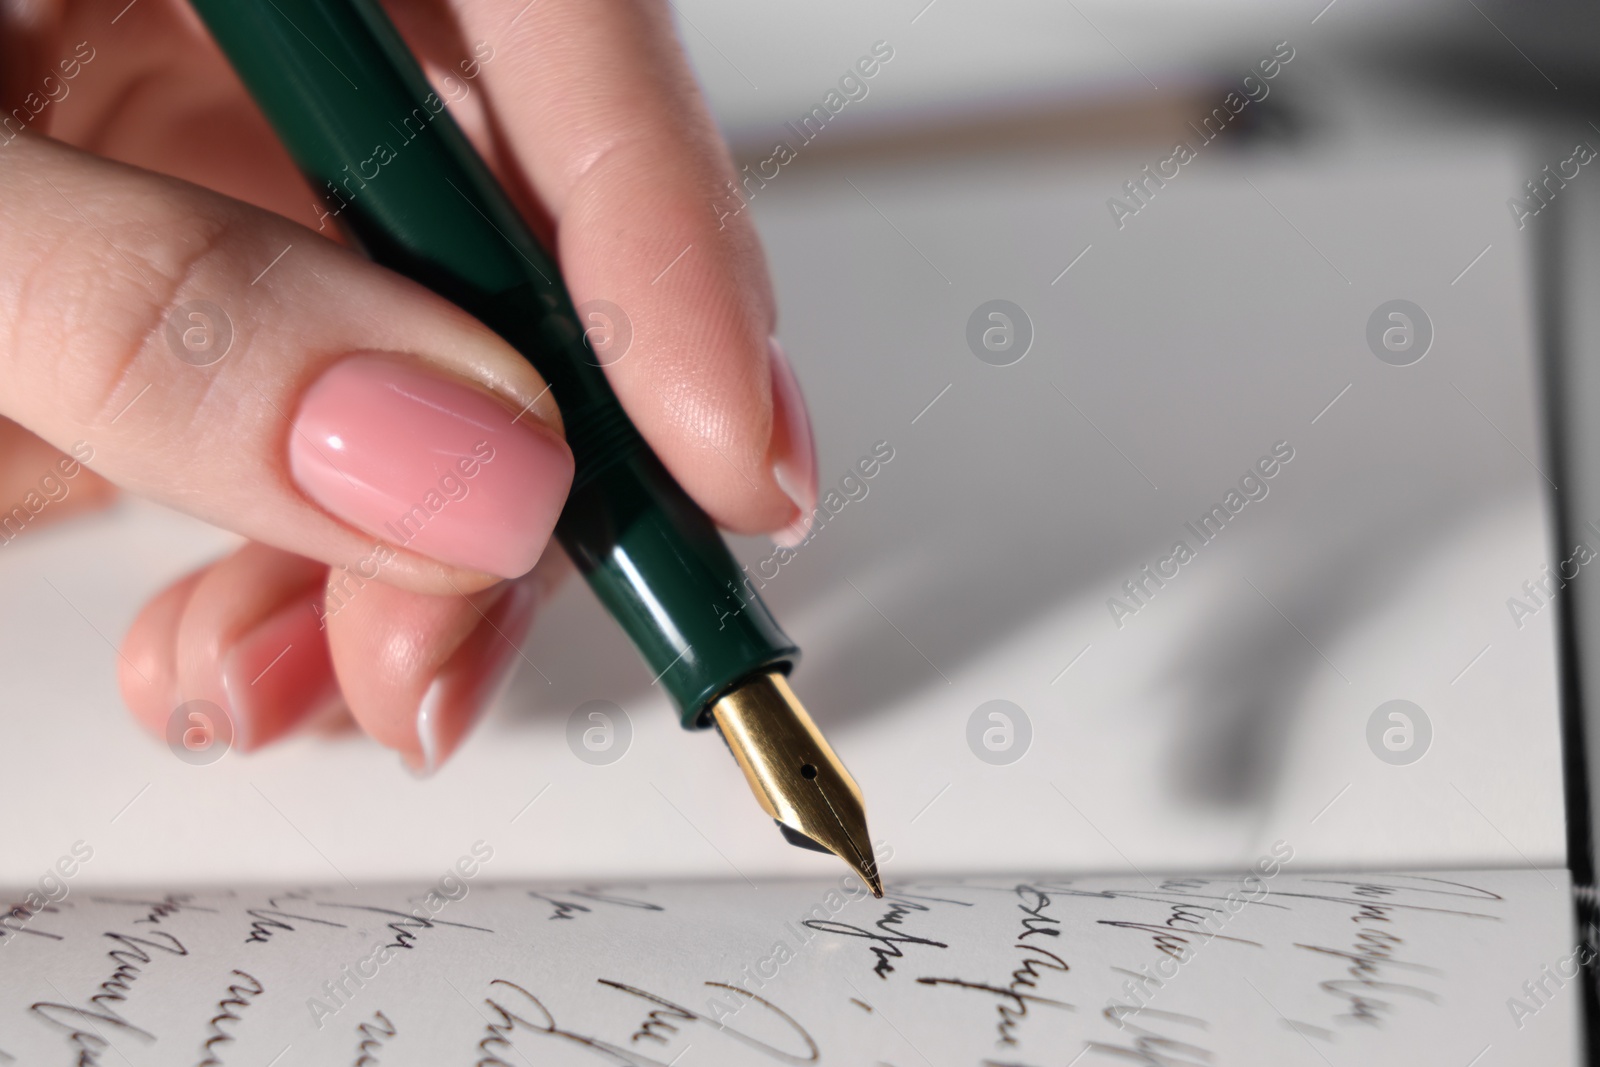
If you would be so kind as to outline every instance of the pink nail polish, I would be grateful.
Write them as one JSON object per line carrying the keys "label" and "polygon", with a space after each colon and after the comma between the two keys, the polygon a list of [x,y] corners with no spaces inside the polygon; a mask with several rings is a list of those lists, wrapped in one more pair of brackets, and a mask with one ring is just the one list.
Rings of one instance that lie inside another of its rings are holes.
{"label": "pink nail polish", "polygon": [[324,373],[308,390],[297,413],[289,447],[292,476],[306,494],[336,516],[389,543],[461,567],[506,577],[521,576],[537,561],[551,533],[573,477],[573,458],[563,439],[528,413],[520,415],[488,393],[426,366],[413,357],[366,353],[348,357]]}
{"label": "pink nail polish", "polygon": [[256,749],[291,731],[300,723],[325,712],[341,699],[325,636],[314,608],[322,593],[298,597],[250,629],[224,654],[221,667],[222,687],[235,733],[234,743],[242,752]]}
{"label": "pink nail polish", "polygon": [[799,513],[787,527],[773,535],[774,542],[786,547],[793,547],[803,541],[809,531],[818,498],[817,462],[809,414],[797,380],[777,338],[769,338],[769,344],[774,414],[772,449],[774,479],[796,505]]}
{"label": "pink nail polish", "polygon": [[485,618],[458,648],[431,683],[419,705],[416,721],[418,752],[401,754],[404,764],[419,777],[429,777],[453,753],[486,709],[504,692],[522,661],[519,646],[530,628],[537,596],[531,581],[512,583],[505,595],[485,610]]}

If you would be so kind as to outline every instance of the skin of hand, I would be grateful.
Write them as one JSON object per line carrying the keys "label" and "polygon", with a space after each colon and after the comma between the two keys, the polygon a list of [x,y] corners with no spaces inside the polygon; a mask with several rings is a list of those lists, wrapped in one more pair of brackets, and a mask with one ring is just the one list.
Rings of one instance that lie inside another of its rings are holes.
{"label": "skin of hand", "polygon": [[[138,720],[159,735],[182,703],[204,698],[227,710],[237,747],[248,751],[346,709],[369,735],[427,773],[454,751],[513,669],[539,604],[569,565],[549,538],[573,472],[555,402],[524,358],[452,304],[349,251],[192,12],[177,0],[0,0],[0,545],[127,490],[244,535],[244,547],[157,592],[130,627],[118,656],[121,693]],[[795,378],[774,340],[775,302],[750,216],[717,211],[737,176],[679,48],[666,0],[394,0],[389,9],[444,100],[560,261],[575,304],[604,299],[625,311],[633,342],[606,370],[632,421],[686,489],[723,528],[797,542],[817,501],[816,465],[809,421]]]}

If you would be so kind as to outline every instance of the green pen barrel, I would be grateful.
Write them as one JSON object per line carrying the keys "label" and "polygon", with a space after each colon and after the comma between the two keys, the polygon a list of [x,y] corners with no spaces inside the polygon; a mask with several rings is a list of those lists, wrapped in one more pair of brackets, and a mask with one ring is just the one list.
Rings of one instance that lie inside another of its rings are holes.
{"label": "green pen barrel", "polygon": [[[576,462],[573,488],[556,528],[556,536],[677,705],[684,727],[706,727],[709,703],[750,676],[773,668],[787,670],[799,654],[752,588],[710,519],[678,485],[628,420],[586,338],[558,270],[453,119],[385,13],[374,0],[191,0],[194,7],[324,204],[322,223],[334,222],[372,259],[429,287],[480,319],[527,358],[552,388]],[[470,85],[477,58],[466,58],[457,82]]]}

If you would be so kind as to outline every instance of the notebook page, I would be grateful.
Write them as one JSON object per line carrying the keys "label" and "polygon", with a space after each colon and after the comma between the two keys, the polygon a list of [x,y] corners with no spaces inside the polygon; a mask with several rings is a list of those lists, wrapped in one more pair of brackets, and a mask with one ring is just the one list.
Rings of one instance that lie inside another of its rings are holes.
{"label": "notebook page", "polygon": [[1577,989],[1565,872],[1536,870],[1339,875],[1295,872],[1292,849],[1280,842],[1243,875],[984,878],[891,881],[885,900],[871,900],[858,881],[509,884],[489,881],[494,852],[480,841],[434,882],[412,886],[74,893],[40,913],[13,911],[0,951],[0,1063],[173,1064],[685,1064],[1139,1064],[1186,1067],[1233,1063],[1398,1065],[1471,1062],[1575,1064]]}

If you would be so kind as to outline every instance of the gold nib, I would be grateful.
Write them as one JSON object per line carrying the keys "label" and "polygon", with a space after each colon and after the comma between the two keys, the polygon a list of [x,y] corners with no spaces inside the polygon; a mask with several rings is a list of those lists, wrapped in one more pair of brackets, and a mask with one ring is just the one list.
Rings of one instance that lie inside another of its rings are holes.
{"label": "gold nib", "polygon": [[711,709],[720,732],[740,765],[755,796],[791,844],[838,855],[862,878],[876,897],[883,897],[882,885],[872,851],[861,794],[855,782],[838,759],[780,673],[772,672],[751,680],[718,700]]}

